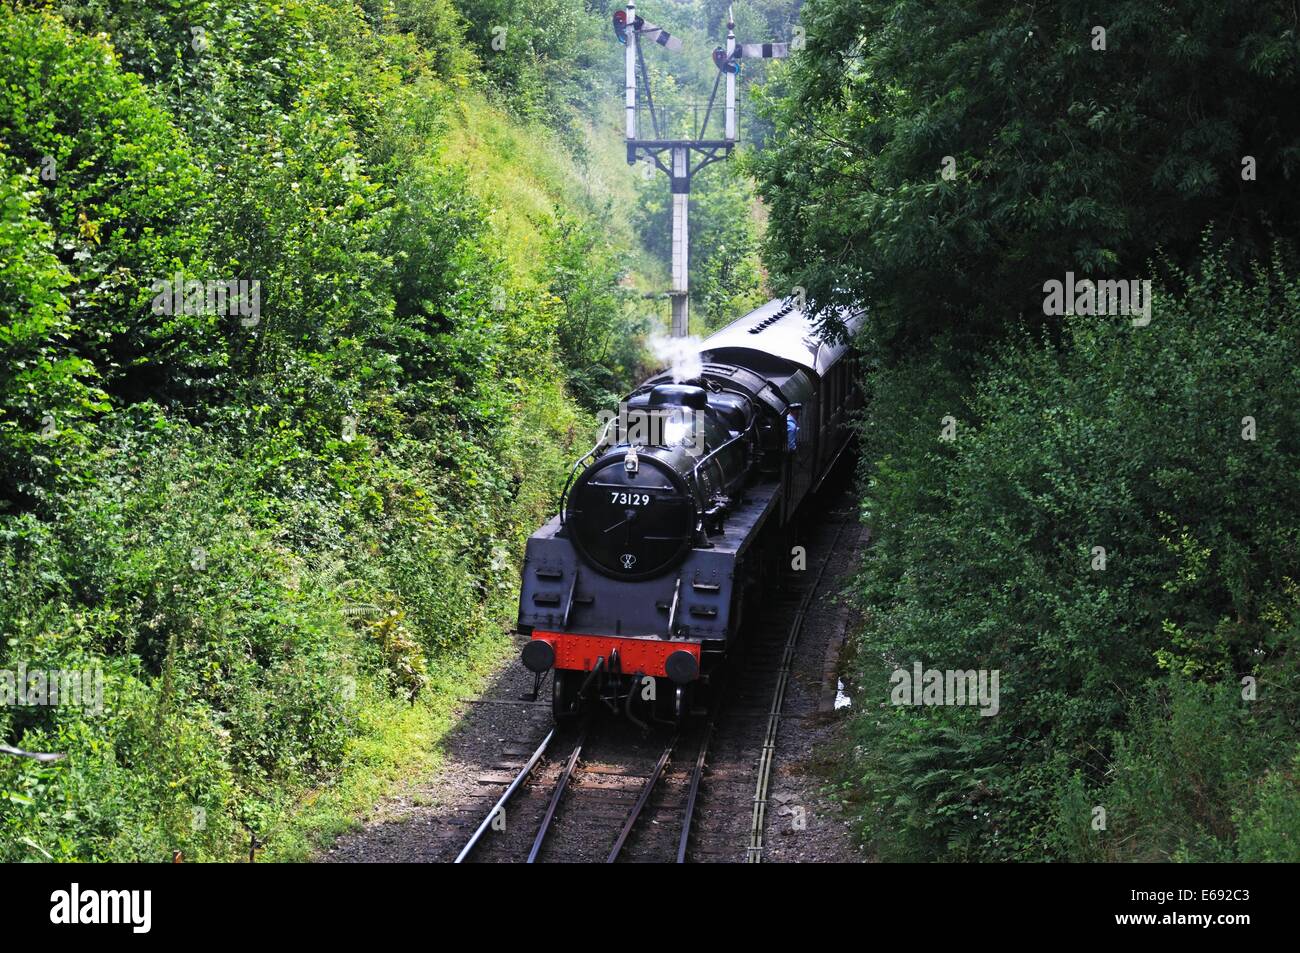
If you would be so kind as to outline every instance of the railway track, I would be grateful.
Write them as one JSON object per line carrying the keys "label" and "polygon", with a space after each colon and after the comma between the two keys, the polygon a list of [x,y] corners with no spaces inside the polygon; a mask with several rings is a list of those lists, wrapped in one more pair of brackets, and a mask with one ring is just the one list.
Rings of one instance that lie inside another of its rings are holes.
{"label": "railway track", "polygon": [[787,635],[768,714],[767,725],[762,746],[752,810],[750,841],[746,857],[748,863],[758,863],[762,861],[766,824],[766,812],[769,798],[771,774],[787,688],[798,642],[809,607],[818,590],[847,523],[839,521],[834,537],[812,583],[805,591]]}
{"label": "railway track", "polygon": [[[559,729],[552,730],[533,753],[459,853],[456,860],[519,860],[520,837],[495,837],[512,831],[511,816],[533,832],[525,863],[551,859],[600,860],[609,863],[625,860],[684,862],[707,758],[707,744],[714,722],[667,735],[657,730],[637,740],[618,736],[615,726],[596,725],[590,718],[577,729],[562,736]],[[601,855],[597,833],[608,832],[608,850]],[[553,749],[568,752],[561,758],[547,759]],[[651,762],[646,754],[659,751]]]}
{"label": "railway track", "polygon": [[710,747],[708,781],[700,795],[705,808],[697,827],[697,846],[692,853],[693,860],[760,863],[766,853],[778,737],[782,724],[790,720],[816,717],[816,707],[808,701],[811,693],[801,693],[794,711],[789,707],[789,689],[801,633],[831,565],[844,554],[838,549],[846,528],[855,523],[852,511],[827,508],[806,543],[808,552],[819,557],[814,571],[785,573],[776,588],[765,601],[764,613],[747,634],[742,659],[718,710],[715,735]]}
{"label": "railway track", "polygon": [[778,733],[783,719],[807,715],[784,711],[797,647],[807,616],[852,515],[830,511],[809,541],[808,550],[821,555],[816,573],[787,573],[749,635],[737,676],[720,688],[710,719],[678,731],[656,727],[642,733],[629,731],[627,723],[604,723],[598,710],[574,728],[551,730],[525,762],[457,856],[455,862],[682,862],[698,860],[762,862]]}

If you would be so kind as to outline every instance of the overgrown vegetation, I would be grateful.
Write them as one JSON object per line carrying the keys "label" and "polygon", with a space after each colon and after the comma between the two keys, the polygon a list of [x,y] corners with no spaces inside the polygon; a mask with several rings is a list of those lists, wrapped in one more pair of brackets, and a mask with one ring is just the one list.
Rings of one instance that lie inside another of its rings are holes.
{"label": "overgrown vegetation", "polygon": [[[867,618],[855,648],[854,754],[844,776],[845,795],[860,805],[863,836],[882,859],[1300,860],[1300,699],[1296,696],[1300,519],[1297,503],[1300,294],[1296,264],[1300,53],[1289,3],[1184,3],[1176,9],[1135,3],[930,5],[901,0],[811,0],[804,10],[810,45],[769,96],[773,146],[753,161],[772,211],[766,251],[775,282],[806,286],[815,304],[865,303],[868,410],[862,417],[863,516],[875,533],[859,582]],[[919,661],[925,669],[1000,672],[1000,704],[994,716],[969,706],[892,704],[891,675]],[[1154,282],[1151,314],[1091,313],[1080,298],[1061,316],[1044,309],[1048,281],[1068,278]]]}
{"label": "overgrown vegetation", "polygon": [[[641,321],[626,301],[627,264],[645,261],[626,228],[601,228],[613,204],[632,200],[631,175],[580,144],[591,128],[577,113],[543,126],[525,105],[541,95],[573,97],[546,76],[583,68],[573,35],[519,76],[506,113],[490,103],[493,73],[472,43],[478,15],[443,0],[355,3],[350,0],[190,0],[148,7],[114,2],[0,3],[0,670],[103,672],[102,705],[0,706],[0,739],[25,749],[67,753],[58,763],[0,758],[0,860],[229,859],[246,851],[251,833],[281,857],[311,849],[294,820],[335,787],[343,814],[377,793],[357,773],[391,776],[403,760],[420,763],[454,693],[488,660],[513,607],[514,559],[522,540],[551,508],[557,479],[591,429],[584,408],[623,388],[639,369]],[[576,20],[595,23],[581,5],[559,4]]]}
{"label": "overgrown vegetation", "polygon": [[812,0],[801,10],[808,46],[789,71],[787,86],[767,104],[781,130],[758,157],[762,193],[773,209],[766,250],[771,267],[821,305],[871,300],[877,337],[894,348],[927,347],[932,335],[965,332],[964,347],[975,348],[1014,322],[1041,323],[1041,283],[1070,269],[1083,276],[1145,271],[1153,248],[1186,265],[1209,227],[1236,266],[1270,255],[1273,235],[1296,233],[1295,180],[1300,167],[1300,80],[1294,8],[1282,0],[1152,5],[1141,0],[1067,1],[1044,7],[1006,2],[976,5],[899,0]]}
{"label": "overgrown vegetation", "polygon": [[[870,468],[863,510],[877,537],[863,580],[870,615],[858,649],[862,713],[855,726],[866,832],[883,856],[967,859],[1223,859],[1259,857],[1262,830],[1280,825],[1286,834],[1263,849],[1275,857],[1296,858],[1294,757],[1298,754],[1295,649],[1300,630],[1296,564],[1300,551],[1300,444],[1295,437],[1300,283],[1276,269],[1246,283],[1228,275],[1220,259],[1210,259],[1182,296],[1159,297],[1150,327],[1133,327],[1127,318],[1074,317],[1058,347],[1024,338],[1001,346],[971,384],[953,377],[940,357],[880,372],[872,379],[873,409],[863,428]],[[989,718],[969,708],[888,705],[891,671],[918,660],[927,668],[1000,671],[1001,710]],[[957,418],[955,441],[937,440],[943,416]],[[1094,829],[1095,807],[1105,809],[1105,830]]]}

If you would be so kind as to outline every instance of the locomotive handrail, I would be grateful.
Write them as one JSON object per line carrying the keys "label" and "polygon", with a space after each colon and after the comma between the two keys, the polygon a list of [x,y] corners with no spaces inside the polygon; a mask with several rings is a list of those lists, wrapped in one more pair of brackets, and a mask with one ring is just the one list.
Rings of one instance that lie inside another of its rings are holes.
{"label": "locomotive handrail", "polygon": [[673,597],[669,612],[668,627],[668,634],[670,638],[675,635],[676,621],[680,598],[680,592],[682,579],[680,574],[678,574],[674,588]]}
{"label": "locomotive handrail", "polygon": [[[589,451],[575,461],[571,468],[561,493],[559,504],[559,514],[561,525],[566,523],[567,497],[578,474],[590,461],[594,461],[601,449],[609,445],[606,440],[610,427],[615,423],[615,419],[609,419],[598,441]],[[750,420],[745,429],[709,452],[696,463],[690,474],[690,482],[697,492],[700,488],[699,470],[711,459],[735,443],[749,436],[758,425],[759,413],[754,401],[750,395],[735,391],[730,391],[745,398],[750,405]]]}
{"label": "locomotive handrail", "polygon": [[601,448],[607,445],[606,439],[610,426],[614,423],[614,419],[610,419],[606,423],[601,435],[596,444],[586,453],[575,461],[571,468],[561,493],[559,504],[559,514],[561,525],[565,524],[565,520],[567,496],[580,469],[585,469],[584,464],[590,459],[594,460]]}
{"label": "locomotive handrail", "polygon": [[576,568],[573,573],[573,579],[569,591],[562,621],[562,629],[568,630],[579,574]]}
{"label": "locomotive handrail", "polygon": [[737,442],[749,436],[758,424],[758,413],[751,413],[751,417],[748,427],[709,452],[696,463],[691,472],[691,480],[698,491],[699,488],[699,471],[710,459]]}

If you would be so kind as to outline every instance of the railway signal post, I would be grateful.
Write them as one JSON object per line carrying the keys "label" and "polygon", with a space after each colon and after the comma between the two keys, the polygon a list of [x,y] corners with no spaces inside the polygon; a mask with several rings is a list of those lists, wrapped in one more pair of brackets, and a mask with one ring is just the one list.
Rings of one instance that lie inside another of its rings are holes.
{"label": "railway signal post", "polygon": [[[640,42],[646,40],[674,51],[682,50],[682,42],[660,26],[648,23],[636,13],[635,0],[629,0],[625,10],[617,10],[613,15],[615,34],[625,45],[625,130],[628,164],[645,159],[669,176],[672,196],[672,337],[686,337],[689,332],[689,298],[688,275],[689,239],[688,221],[690,188],[693,177],[706,166],[730,155],[737,141],[736,82],[742,58],[785,58],[788,54],[788,43],[736,44],[734,18],[729,6],[726,47],[713,50],[713,61],[719,69],[702,123],[691,138],[669,138],[655,109]],[[725,77],[722,139],[706,137],[720,82]],[[642,139],[637,121],[642,90],[651,121],[651,136]],[[638,65],[642,82],[638,86]]]}
{"label": "railway signal post", "polygon": [[[672,196],[672,282],[670,296],[672,304],[672,337],[686,337],[689,332],[689,295],[688,272],[689,242],[688,220],[690,187],[694,175],[711,163],[729,156],[736,142],[735,91],[735,70],[720,71],[719,78],[725,73],[727,78],[724,130],[723,138],[705,138],[718,86],[716,80],[704,121],[695,138],[670,138],[660,124],[660,118],[655,108],[640,43],[644,39],[673,50],[681,50],[681,42],[656,25],[646,23],[636,12],[635,0],[629,0],[625,11],[619,10],[614,15],[614,28],[619,39],[626,44],[625,65],[625,95],[627,160],[630,165],[642,160],[649,161],[669,177]],[[640,134],[638,119],[642,89],[650,120],[650,135],[643,138]],[[729,12],[727,55],[735,50],[734,23]],[[638,86],[638,65],[642,83]]]}

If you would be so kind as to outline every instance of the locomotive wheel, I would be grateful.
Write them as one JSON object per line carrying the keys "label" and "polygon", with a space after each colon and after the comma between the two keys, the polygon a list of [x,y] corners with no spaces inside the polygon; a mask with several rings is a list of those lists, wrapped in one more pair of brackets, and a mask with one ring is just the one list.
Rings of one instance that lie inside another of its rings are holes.
{"label": "locomotive wheel", "polygon": [[580,708],[578,694],[579,683],[577,679],[578,673],[556,669],[553,674],[553,689],[552,698],[553,718],[558,723],[573,721],[578,715]]}

